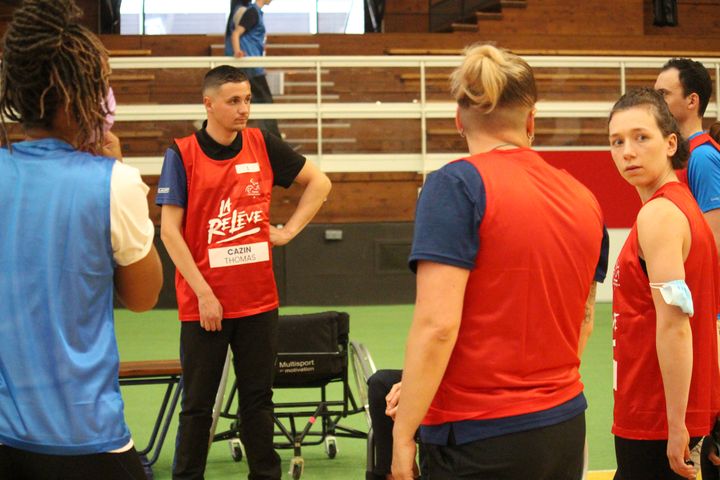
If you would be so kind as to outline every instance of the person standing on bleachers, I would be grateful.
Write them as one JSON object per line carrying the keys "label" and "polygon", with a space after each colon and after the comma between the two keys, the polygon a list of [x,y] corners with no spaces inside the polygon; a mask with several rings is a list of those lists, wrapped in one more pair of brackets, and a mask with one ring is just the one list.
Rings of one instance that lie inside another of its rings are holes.
{"label": "person standing on bleachers", "polygon": [[478,478],[579,480],[582,476],[586,402],[579,373],[581,337],[592,323],[596,282],[604,279],[607,266],[607,237],[600,206],[590,191],[567,173],[550,166],[530,147],[534,134],[537,91],[532,69],[520,57],[487,44],[468,47],[462,65],[451,75],[452,94],[457,103],[456,128],[468,143],[469,155],[429,175],[418,200],[410,267],[417,272],[416,305],[406,347],[401,389],[393,432],[392,479],[412,480],[415,460],[415,433],[419,426],[425,461],[422,474],[430,479]]}
{"label": "person standing on bleachers", "polygon": [[[134,311],[150,310],[156,303],[162,283],[162,266],[153,244],[154,226],[148,215],[147,188],[137,169],[122,163],[119,139],[107,129],[108,64],[107,51],[96,37],[79,22],[82,13],[72,0],[27,0],[15,10],[3,40],[3,58],[0,67],[0,106],[3,146],[0,150],[0,365],[0,479],[87,480],[145,480],[145,473],[124,417],[124,406],[118,382],[119,356],[114,330],[113,291],[121,303]],[[8,119],[21,123],[26,140],[9,144],[6,129]]]}
{"label": "person standing on bleachers", "polygon": [[[225,40],[225,54],[236,58],[251,57],[260,57],[265,55],[266,30],[263,18],[263,7],[270,4],[272,0],[256,0],[254,4],[249,0],[231,0],[231,10],[226,27]],[[265,69],[260,67],[242,69],[250,81],[253,98],[253,103],[273,103],[273,98],[267,81]],[[273,119],[256,120],[260,129],[264,129],[282,139],[277,121]]]}
{"label": "person standing on bleachers", "polygon": [[[176,288],[181,326],[180,345],[184,387],[173,469],[173,479],[203,479],[214,400],[220,381],[228,347],[232,349],[240,405],[241,437],[247,456],[251,479],[280,479],[280,458],[273,448],[273,417],[272,384],[277,349],[278,297],[272,266],[271,247],[285,245],[298,235],[316,214],[330,191],[330,181],[318,168],[277,137],[255,128],[247,128],[252,95],[249,81],[241,69],[224,65],[208,71],[201,90],[208,120],[198,132],[175,141],[165,154],[156,201],[162,208],[161,237],[176,268]],[[304,188],[295,210],[282,229],[271,226],[269,216],[272,187],[277,185],[287,188],[295,182]]]}

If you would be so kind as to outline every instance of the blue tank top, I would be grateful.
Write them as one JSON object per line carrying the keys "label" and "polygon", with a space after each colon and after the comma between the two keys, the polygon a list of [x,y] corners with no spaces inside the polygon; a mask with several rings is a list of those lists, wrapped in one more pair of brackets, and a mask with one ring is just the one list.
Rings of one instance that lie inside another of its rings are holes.
{"label": "blue tank top", "polygon": [[55,138],[16,143],[11,154],[6,148],[0,149],[0,301],[0,443],[16,448],[41,453],[63,455],[80,455],[104,452],[120,448],[129,443],[130,435],[124,417],[118,379],[119,360],[113,322],[113,261],[110,232],[110,180],[114,160],[76,151],[68,144]]}
{"label": "blue tank top", "polygon": [[[255,26],[244,32],[240,39],[240,47],[247,56],[252,57],[264,56],[264,49],[266,34],[266,29],[264,23],[262,10],[253,2],[247,8],[252,8],[256,10],[258,15],[258,20]],[[226,29],[225,42],[225,54],[229,56],[234,56],[231,39],[231,35],[236,27],[232,21],[236,11],[242,6],[239,5],[231,11]],[[243,70],[249,78],[265,74],[264,68],[248,68]]]}

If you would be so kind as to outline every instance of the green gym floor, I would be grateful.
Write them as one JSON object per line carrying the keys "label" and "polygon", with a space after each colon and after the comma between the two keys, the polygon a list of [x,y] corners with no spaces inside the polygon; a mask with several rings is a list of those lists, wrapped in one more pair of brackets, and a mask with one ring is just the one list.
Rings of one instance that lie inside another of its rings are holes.
{"label": "green gym floor", "polygon": [[[581,370],[589,407],[586,415],[590,460],[591,480],[612,478],[608,471],[615,468],[613,444],[610,432],[612,415],[611,318],[610,304],[598,304],[595,329],[584,356]],[[378,368],[401,368],[406,334],[412,318],[412,305],[392,305],[388,306],[324,307],[290,307],[281,309],[281,313],[306,313],[327,310],[341,310],[350,313],[350,339],[365,344]],[[179,323],[176,310],[156,310],[139,315],[125,310],[116,310],[116,325],[121,361],[178,359]],[[365,479],[365,441],[357,439],[338,438],[338,453],[335,459],[328,459],[322,445],[302,448],[305,465],[302,480],[326,480]],[[144,447],[148,438],[164,393],[165,386],[125,386],[123,392],[127,419],[137,447]],[[207,480],[248,478],[246,462],[234,463],[227,442],[217,442],[210,449],[206,474]],[[174,420],[159,459],[153,468],[155,480],[170,479],[176,424]],[[289,402],[315,393],[296,389],[275,391],[275,402]],[[361,414],[347,418],[344,424],[366,430],[365,416]],[[292,450],[280,450],[284,472],[288,471]],[[217,431],[226,430],[231,421],[221,419]]]}

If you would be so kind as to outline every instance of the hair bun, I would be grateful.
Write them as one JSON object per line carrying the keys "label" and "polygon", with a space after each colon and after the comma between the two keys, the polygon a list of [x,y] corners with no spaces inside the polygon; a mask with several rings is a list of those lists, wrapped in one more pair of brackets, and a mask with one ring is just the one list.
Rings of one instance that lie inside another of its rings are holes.
{"label": "hair bun", "polygon": [[60,34],[67,28],[78,24],[84,12],[75,4],[74,0],[24,0],[20,6],[13,13],[13,25],[15,29],[21,32],[27,31],[30,34],[37,34],[44,31],[47,34]]}
{"label": "hair bun", "polygon": [[537,100],[537,91],[532,70],[526,62],[516,55],[491,45],[475,44],[466,48],[463,63],[451,74],[451,93],[460,106],[473,108],[479,113],[485,115],[492,113],[496,107],[504,107],[521,106],[531,108]]}

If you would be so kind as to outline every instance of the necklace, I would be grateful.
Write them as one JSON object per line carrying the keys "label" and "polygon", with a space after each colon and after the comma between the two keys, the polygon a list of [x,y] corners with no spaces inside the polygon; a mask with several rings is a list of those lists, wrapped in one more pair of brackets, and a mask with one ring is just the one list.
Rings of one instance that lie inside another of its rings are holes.
{"label": "necklace", "polygon": [[492,151],[500,149],[503,147],[505,147],[509,146],[515,148],[519,148],[518,146],[512,143],[502,143],[492,148],[490,151]]}

